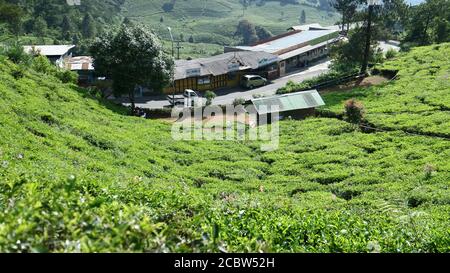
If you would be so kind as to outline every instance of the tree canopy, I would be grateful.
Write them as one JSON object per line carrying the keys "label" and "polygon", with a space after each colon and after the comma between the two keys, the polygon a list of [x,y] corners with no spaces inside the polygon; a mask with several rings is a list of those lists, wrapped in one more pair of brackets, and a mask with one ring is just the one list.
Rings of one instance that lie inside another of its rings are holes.
{"label": "tree canopy", "polygon": [[113,91],[116,96],[126,94],[128,94],[134,112],[134,91],[137,86],[147,86],[152,88],[157,91],[161,90],[163,87],[169,83],[173,75],[174,60],[164,52],[160,41],[154,33],[145,27],[138,25],[127,25],[123,24],[117,32],[109,32],[96,39],[90,48],[91,53],[94,59],[94,65],[97,72],[106,76],[113,80]]}

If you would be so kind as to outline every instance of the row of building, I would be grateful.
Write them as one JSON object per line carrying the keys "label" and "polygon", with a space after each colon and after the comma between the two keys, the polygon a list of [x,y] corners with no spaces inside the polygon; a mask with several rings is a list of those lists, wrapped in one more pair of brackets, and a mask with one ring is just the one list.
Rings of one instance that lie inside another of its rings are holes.
{"label": "row of building", "polygon": [[[313,62],[328,55],[329,45],[341,39],[339,26],[322,27],[319,23],[292,27],[285,33],[260,42],[250,46],[225,47],[223,54],[210,57],[190,60],[175,60],[174,83],[164,88],[164,93],[179,93],[187,89],[202,91],[237,87],[242,77],[248,74],[259,75],[271,80],[281,77],[293,71],[306,67]],[[46,56],[58,66],[75,71],[79,74],[80,84],[85,85],[92,83],[94,79],[94,69],[92,57],[86,56],[72,56],[75,45],[57,45],[45,46],[26,46],[25,50],[30,53],[34,52]],[[140,88],[141,92],[146,89]]]}
{"label": "row of building", "polygon": [[225,47],[223,54],[211,57],[191,60],[177,60],[175,71],[174,84],[164,89],[165,93],[181,92],[185,89],[192,89],[201,91],[235,87],[239,85],[241,77],[247,74],[259,75],[271,80],[282,77],[291,72],[306,67],[311,63],[328,55],[329,49],[329,45],[335,43],[341,39],[339,26],[322,27],[319,23],[310,25],[296,26],[292,27],[285,33],[260,42],[250,46]]}

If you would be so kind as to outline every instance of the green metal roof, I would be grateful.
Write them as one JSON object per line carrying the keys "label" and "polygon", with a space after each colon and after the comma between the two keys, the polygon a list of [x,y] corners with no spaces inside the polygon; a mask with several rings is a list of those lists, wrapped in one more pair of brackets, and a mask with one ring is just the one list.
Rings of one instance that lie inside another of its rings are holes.
{"label": "green metal roof", "polygon": [[264,114],[276,112],[282,112],[294,110],[303,109],[314,108],[319,106],[326,105],[317,90],[309,90],[305,91],[274,96],[255,99],[252,100],[252,102],[255,107],[258,114]]}

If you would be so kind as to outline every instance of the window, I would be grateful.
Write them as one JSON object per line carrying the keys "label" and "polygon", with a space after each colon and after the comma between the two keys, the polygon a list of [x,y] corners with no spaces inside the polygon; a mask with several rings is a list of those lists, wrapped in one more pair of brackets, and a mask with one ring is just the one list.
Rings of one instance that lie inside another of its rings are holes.
{"label": "window", "polygon": [[233,72],[229,73],[228,74],[227,77],[228,75],[228,80],[232,80],[236,79],[237,73]]}
{"label": "window", "polygon": [[210,84],[210,78],[208,77],[201,77],[203,78],[198,78],[198,84]]}

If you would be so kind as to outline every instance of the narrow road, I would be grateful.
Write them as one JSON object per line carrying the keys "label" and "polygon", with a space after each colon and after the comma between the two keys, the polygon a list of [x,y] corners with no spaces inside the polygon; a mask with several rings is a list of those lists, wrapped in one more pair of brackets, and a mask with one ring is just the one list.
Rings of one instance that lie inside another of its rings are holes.
{"label": "narrow road", "polygon": [[[215,92],[217,96],[212,103],[214,105],[220,105],[231,104],[236,98],[248,99],[252,99],[254,95],[272,95],[276,94],[277,89],[286,85],[287,82],[291,80],[295,82],[300,82],[314,77],[328,71],[328,67],[331,61],[327,60],[323,60],[306,69],[289,74],[281,78],[274,80],[271,84],[250,90],[240,88],[236,88],[224,90],[220,90]],[[170,105],[165,95],[159,95],[157,96],[136,98],[136,106],[142,108],[150,108],[148,109],[162,108]],[[125,105],[129,105],[127,98],[122,98],[115,101]]]}

